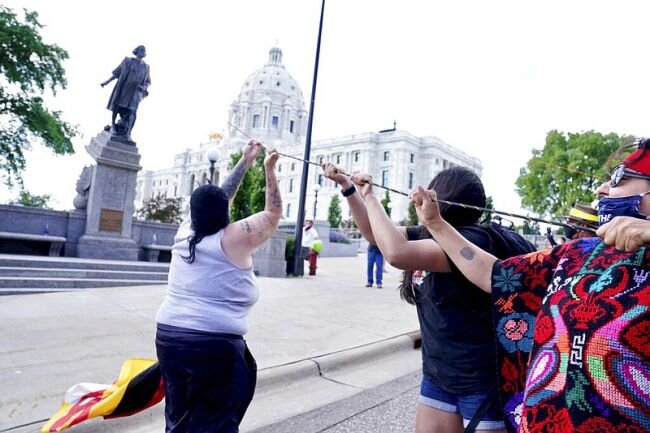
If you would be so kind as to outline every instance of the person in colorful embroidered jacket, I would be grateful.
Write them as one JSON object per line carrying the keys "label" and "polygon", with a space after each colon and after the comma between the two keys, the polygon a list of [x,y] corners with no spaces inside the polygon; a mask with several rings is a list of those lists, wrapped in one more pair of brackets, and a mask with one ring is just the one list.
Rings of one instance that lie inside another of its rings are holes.
{"label": "person in colorful embroidered jacket", "polygon": [[[349,178],[335,165],[328,163],[322,165],[325,176],[342,186],[357,227],[368,241],[377,245],[390,264],[405,271],[404,280],[400,289],[402,298],[416,306],[422,338],[423,375],[417,409],[415,432],[422,433],[443,431],[452,433],[463,432],[463,426],[468,426],[485,400],[485,412],[474,420],[476,431],[504,431],[503,415],[495,396],[490,395],[496,379],[496,358],[494,338],[491,332],[491,308],[489,296],[467,281],[447,259],[444,253],[423,227],[397,227],[389,218],[379,200],[372,192],[369,174],[360,174]],[[496,228],[478,225],[481,211],[459,212],[458,208],[448,207],[442,211],[463,235],[503,258],[535,250],[532,245],[513,232],[514,241]],[[430,185],[444,193],[446,199],[484,207],[486,198],[482,183],[474,172],[464,167],[453,167],[436,174]]]}
{"label": "person in colorful embroidered jacket", "polygon": [[[510,432],[612,432],[639,433],[650,431],[650,340],[650,248],[646,247],[650,237],[645,219],[650,213],[650,154],[644,144],[613,171],[611,180],[597,190],[602,197],[598,210],[601,224],[613,220],[610,227],[601,227],[600,234],[621,241],[633,251],[621,251],[597,238],[583,238],[551,249],[501,261],[465,239],[441,216],[434,191],[426,191],[420,186],[412,198],[420,219],[448,256],[466,277],[483,290],[492,294],[501,370],[500,393],[508,412],[507,427]],[[619,224],[622,231],[636,226],[638,233],[628,236],[612,232]],[[628,219],[617,224],[620,217],[638,218],[642,223],[640,229]]]}
{"label": "person in colorful embroidered jacket", "polygon": [[279,153],[270,150],[264,161],[266,176],[265,210],[229,224],[229,201],[233,198],[244,175],[256,159],[261,147],[260,141],[252,140],[244,148],[242,158],[221,188],[211,184],[201,186],[192,193],[190,200],[190,225],[187,221],[180,226],[173,244],[167,294],[157,314],[156,348],[165,390],[166,433],[219,432],[236,433],[253,395],[256,382],[256,364],[243,339],[248,327],[246,317],[258,298],[258,286],[253,272],[252,253],[274,233],[282,213],[280,195],[274,170]]}

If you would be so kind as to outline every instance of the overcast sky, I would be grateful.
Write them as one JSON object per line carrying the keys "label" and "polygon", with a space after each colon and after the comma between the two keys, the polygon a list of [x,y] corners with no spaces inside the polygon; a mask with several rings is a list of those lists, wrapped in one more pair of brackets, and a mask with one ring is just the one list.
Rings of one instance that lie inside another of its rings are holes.
{"label": "overcast sky", "polygon": [[[329,0],[326,5],[313,130],[313,140],[389,128],[396,119],[398,128],[422,136],[436,136],[483,161],[483,181],[498,210],[520,211],[514,181],[534,149],[543,147],[546,134],[551,129],[574,132],[593,130],[605,133],[648,135],[650,58],[648,47],[649,3],[642,1],[545,1]],[[65,64],[69,86],[49,100],[52,108],[63,111],[65,120],[78,125],[81,135],[74,139],[76,156],[57,157],[37,146],[28,156],[28,168],[24,175],[27,188],[33,194],[53,194],[55,209],[72,209],[75,182],[84,165],[94,163],[83,147],[110,121],[110,112],[105,108],[113,83],[103,89],[99,85],[136,45],[146,45],[152,78],[149,97],[142,102],[132,136],[138,145],[144,170],[171,167],[174,154],[205,141],[210,133],[226,130],[227,112],[248,75],[266,63],[269,49],[276,44],[283,50],[283,63],[302,88],[308,109],[320,8],[320,0],[136,1],[4,0],[13,9],[27,8],[39,12],[45,40],[65,48],[71,56]],[[1,186],[0,203],[18,194]]]}

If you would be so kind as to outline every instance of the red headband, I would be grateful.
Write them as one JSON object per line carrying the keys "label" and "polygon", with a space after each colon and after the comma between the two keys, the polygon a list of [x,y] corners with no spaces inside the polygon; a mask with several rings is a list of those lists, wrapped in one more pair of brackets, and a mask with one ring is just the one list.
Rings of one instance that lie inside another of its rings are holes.
{"label": "red headband", "polygon": [[646,175],[650,175],[650,149],[638,149],[627,157],[623,162],[626,168],[633,170]]}

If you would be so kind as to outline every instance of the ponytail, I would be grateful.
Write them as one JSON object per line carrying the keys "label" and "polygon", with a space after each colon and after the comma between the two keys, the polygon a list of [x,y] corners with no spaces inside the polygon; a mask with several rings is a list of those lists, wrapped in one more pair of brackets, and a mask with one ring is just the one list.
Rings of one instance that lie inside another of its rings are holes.
{"label": "ponytail", "polygon": [[203,239],[204,235],[196,233],[193,233],[188,240],[189,244],[189,256],[181,256],[186,263],[190,264],[195,261],[195,253],[196,245]]}

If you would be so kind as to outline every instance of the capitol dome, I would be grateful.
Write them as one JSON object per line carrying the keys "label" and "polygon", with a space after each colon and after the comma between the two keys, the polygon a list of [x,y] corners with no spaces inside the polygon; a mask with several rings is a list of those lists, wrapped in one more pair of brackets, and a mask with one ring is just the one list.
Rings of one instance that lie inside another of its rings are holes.
{"label": "capitol dome", "polygon": [[246,135],[275,140],[280,139],[287,144],[298,144],[302,142],[307,119],[307,113],[302,92],[297,82],[286,70],[282,62],[282,50],[274,46],[269,52],[268,62],[261,68],[249,75],[242,86],[237,99],[232,103],[229,112],[230,136],[241,136],[243,131]]}

